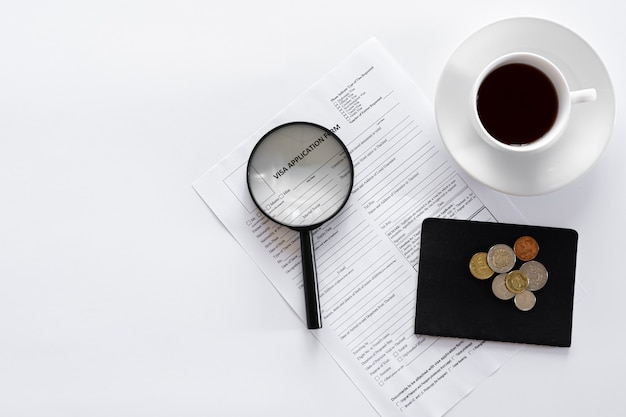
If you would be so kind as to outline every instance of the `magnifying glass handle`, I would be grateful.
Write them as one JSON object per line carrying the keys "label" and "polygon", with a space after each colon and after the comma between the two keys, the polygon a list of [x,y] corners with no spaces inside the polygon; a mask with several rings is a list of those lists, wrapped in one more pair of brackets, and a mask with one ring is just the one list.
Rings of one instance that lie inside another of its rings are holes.
{"label": "magnifying glass handle", "polygon": [[303,282],[305,302],[307,325],[308,329],[318,329],[322,327],[316,267],[314,255],[314,248],[312,235],[311,231],[300,231],[300,239],[302,260],[303,272]]}

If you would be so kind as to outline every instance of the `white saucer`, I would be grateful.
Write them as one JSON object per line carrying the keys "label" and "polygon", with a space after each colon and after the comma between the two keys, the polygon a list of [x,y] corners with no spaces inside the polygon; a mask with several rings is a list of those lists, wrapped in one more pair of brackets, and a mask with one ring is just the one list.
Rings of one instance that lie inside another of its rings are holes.
{"label": "white saucer", "polygon": [[[610,138],[615,120],[615,98],[609,75],[597,54],[584,40],[570,30],[551,22],[533,18],[514,18],[494,23],[476,32],[460,45],[448,61],[438,83],[435,101],[435,108],[438,127],[444,143],[456,161],[474,178],[495,190],[514,195],[536,195],[550,192],[571,182],[589,170],[602,153]],[[548,58],[561,69],[572,90],[595,88],[597,92],[597,101],[573,105],[569,125],[561,137],[550,147],[537,153],[510,154],[492,147],[478,136],[470,120],[470,91],[475,80],[483,68],[496,58],[505,54],[520,51],[533,52]]]}

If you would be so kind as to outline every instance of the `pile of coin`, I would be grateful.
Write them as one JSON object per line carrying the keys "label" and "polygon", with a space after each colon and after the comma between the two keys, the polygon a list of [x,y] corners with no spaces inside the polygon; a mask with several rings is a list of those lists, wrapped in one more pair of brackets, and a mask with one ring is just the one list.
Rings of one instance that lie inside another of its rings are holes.
{"label": "pile of coin", "polygon": [[[486,252],[475,253],[471,258],[469,264],[470,273],[477,279],[486,280],[496,275],[492,282],[492,290],[495,296],[503,301],[513,299],[516,307],[522,311],[529,311],[536,305],[536,297],[534,292],[540,290],[546,285],[548,278],[548,272],[544,265],[535,259],[539,251],[539,244],[532,236],[522,236],[517,239],[512,247],[506,244],[500,243],[494,245]],[[523,262],[518,269],[514,269],[518,260]]]}

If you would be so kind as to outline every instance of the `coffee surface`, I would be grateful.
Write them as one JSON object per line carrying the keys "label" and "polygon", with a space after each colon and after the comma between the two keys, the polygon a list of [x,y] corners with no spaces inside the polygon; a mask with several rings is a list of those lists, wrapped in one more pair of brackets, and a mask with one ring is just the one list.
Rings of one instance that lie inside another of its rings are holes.
{"label": "coffee surface", "polygon": [[479,88],[476,101],[479,118],[487,131],[495,138],[501,142],[511,145],[522,145],[531,143],[539,139],[549,131],[556,119],[558,108],[558,98],[556,90],[549,78],[540,70],[530,65],[518,63],[510,63],[497,68],[487,75]]}

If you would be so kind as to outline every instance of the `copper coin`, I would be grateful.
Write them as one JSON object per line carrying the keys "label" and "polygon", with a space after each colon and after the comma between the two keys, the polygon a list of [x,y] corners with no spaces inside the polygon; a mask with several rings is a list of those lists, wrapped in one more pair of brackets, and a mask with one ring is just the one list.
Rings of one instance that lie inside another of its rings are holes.
{"label": "copper coin", "polygon": [[475,278],[483,280],[490,278],[494,273],[494,272],[489,266],[487,262],[487,252],[478,252],[471,257],[469,264],[469,268],[471,273]]}
{"label": "copper coin", "polygon": [[523,261],[529,261],[533,259],[537,256],[539,250],[539,246],[537,241],[533,237],[527,236],[523,236],[518,238],[514,244],[514,251],[517,257],[518,258]]}

